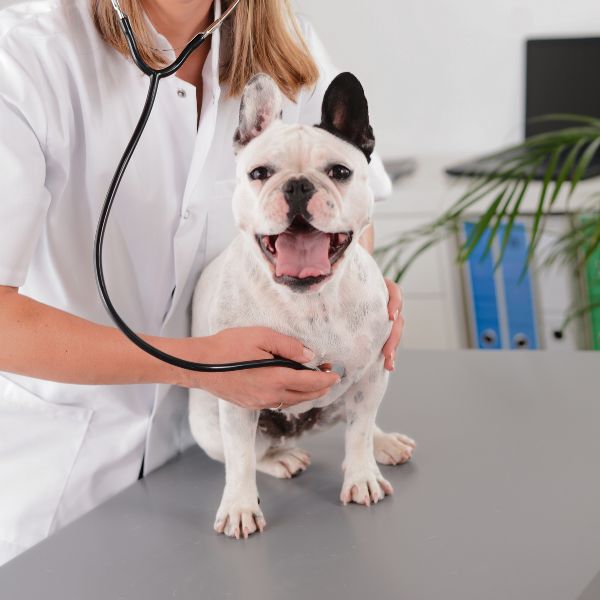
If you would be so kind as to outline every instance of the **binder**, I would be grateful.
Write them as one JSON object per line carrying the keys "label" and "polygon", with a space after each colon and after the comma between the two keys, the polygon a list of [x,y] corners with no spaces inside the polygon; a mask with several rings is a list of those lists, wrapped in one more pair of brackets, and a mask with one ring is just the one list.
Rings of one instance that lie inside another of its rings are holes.
{"label": "binder", "polygon": [[600,276],[600,246],[591,255],[586,262],[585,267],[585,276],[588,305],[595,307],[591,309],[589,317],[591,329],[591,348],[595,350],[600,350],[600,305]]}
{"label": "binder", "polygon": [[[504,226],[499,227],[499,235],[493,243],[491,251],[484,257],[484,252],[491,233],[489,229],[484,233],[468,259],[465,270],[472,343],[474,347],[482,349],[535,349],[539,347],[534,295],[529,268],[523,272],[526,262],[527,246],[528,242],[525,228],[522,223],[514,223],[502,262],[495,271],[494,266],[500,254],[500,243],[505,231]],[[467,222],[463,224],[464,239],[469,239],[476,223]]]}
{"label": "binder", "polygon": [[[505,345],[512,349],[538,349],[538,341],[533,294],[529,269],[524,270],[526,265],[528,240],[525,228],[522,223],[514,223],[510,233],[501,266],[503,290],[504,309],[507,317],[508,339]],[[500,225],[499,230],[499,239],[504,239],[505,225]]]}
{"label": "binder", "polygon": [[[473,250],[466,264],[467,276],[467,284],[470,293],[471,309],[471,316],[472,342],[474,346],[483,349],[498,349],[502,347],[500,328],[500,322],[494,268],[493,257],[491,253],[484,257],[483,252],[489,239],[490,232],[486,230],[481,240]],[[464,228],[466,239],[468,239],[475,225],[469,222],[464,222]]]}

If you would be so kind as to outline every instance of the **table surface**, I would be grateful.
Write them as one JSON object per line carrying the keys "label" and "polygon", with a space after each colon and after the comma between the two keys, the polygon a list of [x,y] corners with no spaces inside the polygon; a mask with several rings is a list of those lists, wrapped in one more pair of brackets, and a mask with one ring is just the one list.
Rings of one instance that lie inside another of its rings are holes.
{"label": "table surface", "polygon": [[198,448],[192,449],[0,569],[0,597],[13,600],[141,600],[237,598],[252,599],[361,598],[421,600],[568,600],[599,598],[590,591],[600,567],[599,387],[600,355],[591,353],[497,352],[414,352],[400,352],[378,420],[386,430],[399,430],[415,437],[419,445],[412,463],[398,467],[382,467],[397,493],[376,506],[339,505],[338,496],[342,481],[343,427],[307,438],[304,446],[312,452],[313,463],[304,474],[291,480],[278,480],[258,474],[259,491],[268,526],[265,533],[238,542],[215,534],[211,528],[223,485],[223,466],[206,458]]}

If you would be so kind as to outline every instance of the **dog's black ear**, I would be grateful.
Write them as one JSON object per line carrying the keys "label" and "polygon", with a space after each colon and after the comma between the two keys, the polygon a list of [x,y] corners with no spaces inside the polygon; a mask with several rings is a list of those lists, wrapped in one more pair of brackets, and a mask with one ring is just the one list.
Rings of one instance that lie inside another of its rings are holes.
{"label": "dog's black ear", "polygon": [[274,80],[267,75],[261,73],[252,77],[245,86],[241,101],[239,115],[239,124],[234,135],[234,149],[238,151],[265,130],[272,122],[281,117],[283,99],[280,91]]}
{"label": "dog's black ear", "polygon": [[362,85],[352,73],[345,72],[340,74],[330,83],[323,100],[321,122],[318,126],[354,145],[361,150],[369,161],[374,148],[375,140],[372,128],[369,123],[368,105]]}

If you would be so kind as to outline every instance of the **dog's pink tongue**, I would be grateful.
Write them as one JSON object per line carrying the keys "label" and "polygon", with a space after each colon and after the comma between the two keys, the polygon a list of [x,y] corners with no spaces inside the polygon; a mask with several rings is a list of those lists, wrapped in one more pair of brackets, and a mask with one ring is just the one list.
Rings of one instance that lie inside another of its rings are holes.
{"label": "dog's pink tongue", "polygon": [[313,231],[309,233],[299,233],[293,234],[285,232],[278,236],[275,245],[277,253],[276,264],[276,276],[287,275],[299,278],[329,274],[331,267],[329,259],[329,235],[318,231]]}

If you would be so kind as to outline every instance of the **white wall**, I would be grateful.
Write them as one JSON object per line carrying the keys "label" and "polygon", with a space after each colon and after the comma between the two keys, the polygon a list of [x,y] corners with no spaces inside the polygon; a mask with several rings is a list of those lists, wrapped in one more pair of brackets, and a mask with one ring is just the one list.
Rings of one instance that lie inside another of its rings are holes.
{"label": "white wall", "polygon": [[523,115],[524,39],[529,36],[585,34],[600,35],[600,2],[596,0],[373,0],[360,2],[356,0],[293,0],[298,11],[308,16],[339,67],[352,71],[363,81],[371,106],[379,152],[386,157],[433,153],[478,152],[518,140],[521,136]]}

